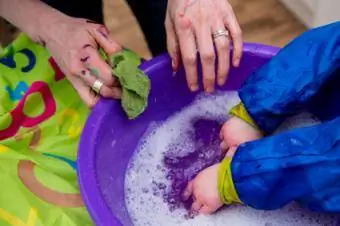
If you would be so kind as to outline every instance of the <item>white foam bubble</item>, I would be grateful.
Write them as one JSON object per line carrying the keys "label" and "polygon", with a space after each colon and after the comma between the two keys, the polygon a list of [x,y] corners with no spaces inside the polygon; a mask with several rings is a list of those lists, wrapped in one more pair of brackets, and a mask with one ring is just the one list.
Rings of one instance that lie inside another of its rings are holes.
{"label": "white foam bubble", "polygon": [[[174,225],[185,226],[222,226],[226,225],[241,226],[253,226],[261,225],[268,226],[287,225],[291,226],[320,225],[334,225],[335,217],[314,213],[307,212],[301,209],[296,205],[292,204],[280,210],[274,211],[259,211],[242,206],[231,206],[211,216],[199,216],[192,219],[184,219],[186,212],[183,208],[170,212],[168,206],[160,195],[155,193],[153,189],[153,182],[162,183],[166,186],[170,184],[166,177],[166,171],[162,162],[164,154],[168,149],[169,145],[175,143],[183,148],[175,148],[177,152],[179,150],[187,152],[192,151],[193,144],[187,135],[193,128],[189,127],[191,119],[198,117],[209,119],[225,120],[231,107],[238,103],[239,99],[236,92],[224,92],[209,96],[201,95],[191,105],[183,109],[161,124],[151,124],[129,164],[125,182],[126,193],[126,204],[133,222],[137,226],[142,226],[146,225],[151,226],[170,226]],[[283,126],[279,128],[279,131],[312,124],[318,122],[309,114],[303,114],[290,120]]]}
{"label": "white foam bubble", "polygon": [[299,128],[312,125],[319,124],[320,122],[316,117],[311,114],[307,112],[304,112],[302,113],[287,119],[274,133],[279,133],[283,131],[289,130],[295,128]]}

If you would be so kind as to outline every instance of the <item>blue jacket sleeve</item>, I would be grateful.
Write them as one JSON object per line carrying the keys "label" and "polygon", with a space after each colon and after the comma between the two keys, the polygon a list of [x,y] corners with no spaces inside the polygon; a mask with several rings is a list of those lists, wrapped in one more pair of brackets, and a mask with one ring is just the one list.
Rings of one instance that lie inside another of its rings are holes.
{"label": "blue jacket sleeve", "polygon": [[232,178],[239,198],[243,203],[257,209],[271,210],[280,208],[293,201],[299,202],[306,207],[314,211],[336,212],[340,212],[340,117],[330,122],[317,125],[293,130],[270,137],[265,138],[254,142],[246,143],[240,146],[233,159],[231,165]]}
{"label": "blue jacket sleeve", "polygon": [[340,64],[340,22],[317,28],[306,32],[294,40],[280,51],[273,59],[251,75],[240,90],[239,95],[250,115],[261,129],[267,133],[271,133],[288,117],[308,108],[312,100],[323,86],[333,77],[339,72]]}

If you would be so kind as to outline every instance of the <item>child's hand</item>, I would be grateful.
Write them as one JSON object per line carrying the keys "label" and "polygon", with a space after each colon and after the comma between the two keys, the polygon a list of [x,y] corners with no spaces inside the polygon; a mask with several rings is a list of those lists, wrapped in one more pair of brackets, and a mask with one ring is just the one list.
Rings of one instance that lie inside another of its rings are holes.
{"label": "child's hand", "polygon": [[227,122],[225,122],[220,132],[220,139],[222,140],[221,144],[221,148],[222,150],[227,152],[227,155],[232,157],[240,144],[251,141],[259,139],[263,137],[262,133],[246,122],[239,118],[234,116],[235,117],[230,118]]}
{"label": "child's hand", "polygon": [[191,208],[191,212],[194,214],[198,213],[205,214],[210,214],[218,210],[223,204],[219,194],[218,187],[218,173],[220,164],[216,164],[212,166],[205,169],[198,174],[193,180],[189,182],[183,194],[184,199],[187,200],[191,196],[194,201]]}

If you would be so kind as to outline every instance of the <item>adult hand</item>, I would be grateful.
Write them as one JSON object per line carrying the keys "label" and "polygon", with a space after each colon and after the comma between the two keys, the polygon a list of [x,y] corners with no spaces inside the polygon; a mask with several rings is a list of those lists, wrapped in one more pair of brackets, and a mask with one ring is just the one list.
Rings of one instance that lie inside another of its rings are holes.
{"label": "adult hand", "polygon": [[[93,22],[88,20],[68,17],[62,17],[55,20],[50,25],[48,29],[41,38],[53,57],[70,82],[74,87],[82,99],[89,107],[93,107],[98,100],[99,95],[108,98],[120,98],[121,92],[118,82],[112,75],[112,70],[108,64],[103,60],[99,52],[100,47],[108,54],[113,54],[120,51],[121,47],[115,42],[109,38],[109,33],[105,26]],[[97,94],[92,88],[97,86]]]}
{"label": "adult hand", "polygon": [[34,41],[39,41],[46,46],[59,66],[85,103],[91,108],[98,100],[98,95],[89,89],[90,87],[95,88],[101,96],[109,98],[120,98],[120,90],[117,82],[112,75],[110,66],[103,61],[97,49],[101,48],[108,54],[113,54],[121,50],[120,46],[108,37],[108,30],[103,26],[84,19],[78,19],[70,17],[52,8],[41,1],[31,0],[0,0],[0,16],[5,18],[21,30],[29,35]]}
{"label": "adult hand", "polygon": [[199,53],[202,64],[204,88],[206,92],[213,92],[216,78],[214,42],[217,50],[218,60],[217,81],[220,86],[225,83],[230,66],[229,51],[230,44],[228,34],[230,33],[234,48],[232,64],[236,67],[239,65],[242,54],[243,43],[241,30],[231,7],[227,0],[170,0],[168,3],[165,25],[167,33],[167,37],[168,51],[172,59],[173,70],[177,71],[181,57],[183,62],[186,73],[186,77],[188,85],[191,91],[197,91],[199,87],[197,75],[197,50]]}

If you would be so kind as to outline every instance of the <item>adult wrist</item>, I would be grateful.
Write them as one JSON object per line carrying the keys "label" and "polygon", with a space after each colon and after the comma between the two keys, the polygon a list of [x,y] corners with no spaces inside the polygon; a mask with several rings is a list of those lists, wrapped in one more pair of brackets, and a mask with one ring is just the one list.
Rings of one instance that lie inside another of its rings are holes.
{"label": "adult wrist", "polygon": [[60,26],[64,23],[61,21],[65,21],[69,19],[70,19],[70,17],[52,8],[51,9],[43,13],[43,14],[38,20],[34,26],[32,26],[31,30],[27,32],[30,37],[35,41],[45,45],[50,40],[54,38],[60,31]]}
{"label": "adult wrist", "polygon": [[51,34],[55,33],[54,30],[57,32],[57,27],[53,25],[58,21],[62,20],[67,18],[68,16],[42,2],[39,0],[0,0],[0,16],[7,20],[19,29],[28,35],[32,40],[37,41],[43,41],[44,39],[48,39]]}

